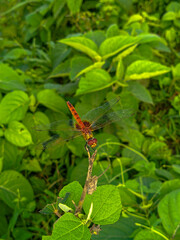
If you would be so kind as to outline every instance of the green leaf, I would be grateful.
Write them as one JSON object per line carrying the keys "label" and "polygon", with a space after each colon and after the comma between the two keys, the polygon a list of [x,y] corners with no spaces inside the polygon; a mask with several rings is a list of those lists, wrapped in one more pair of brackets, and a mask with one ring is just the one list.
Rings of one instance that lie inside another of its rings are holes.
{"label": "green leaf", "polygon": [[71,213],[65,213],[62,217],[55,222],[51,238],[51,240],[62,240],[60,239],[69,240],[90,240],[91,236],[91,234],[87,226],[83,224],[80,220]]}
{"label": "green leaf", "polygon": [[177,1],[172,1],[172,3],[171,1],[169,5],[168,3],[168,7],[167,5],[166,10],[169,11],[167,12],[172,11],[177,13],[180,9],[180,3],[177,2],[179,1],[175,2]]}
{"label": "green leaf", "polygon": [[[4,158],[3,163],[3,170],[14,169],[19,169],[20,163],[22,157],[22,153],[18,148],[18,147],[12,144],[4,139],[4,141],[0,142],[1,150],[1,154],[3,157]],[[3,149],[2,148],[3,146]]]}
{"label": "green leaf", "polygon": [[102,43],[100,47],[99,52],[103,58],[104,60],[114,55],[128,47],[129,47],[137,43],[138,41],[136,37],[126,36],[116,36],[107,39]]}
{"label": "green leaf", "polygon": [[119,190],[122,201],[122,206],[129,206],[127,207],[131,206],[135,206],[137,204],[137,200],[135,195],[130,192],[127,188],[123,186],[119,186]]}
{"label": "green leaf", "polygon": [[21,123],[16,121],[13,121],[9,123],[8,127],[5,131],[5,138],[10,142],[15,145],[20,147],[24,147],[29,145],[32,144],[32,140],[31,135],[25,126]]}
{"label": "green leaf", "polygon": [[120,33],[120,32],[119,28],[117,24],[114,24],[110,25],[106,32],[106,34],[107,38],[114,37],[114,36],[118,36]]}
{"label": "green leaf", "polygon": [[[69,55],[71,51],[71,49],[67,46],[59,42],[57,42],[54,46],[51,51],[52,51],[51,55],[52,59],[53,69],[55,68],[66,59]],[[54,2],[54,7],[55,5],[58,2]],[[63,1],[67,1],[65,0],[64,0]],[[60,2],[62,3],[62,1]]]}
{"label": "green leaf", "polygon": [[94,31],[90,31],[85,33],[84,36],[90,39],[94,42],[95,42],[98,47],[99,47],[102,42],[106,39],[105,32],[101,30],[96,30]]}
{"label": "green leaf", "polygon": [[174,164],[173,163],[172,168],[176,173],[180,174],[180,165],[176,164]]}
{"label": "green leaf", "polygon": [[142,33],[144,34],[141,34],[136,37],[138,41],[138,43],[144,44],[145,43],[157,42],[161,41],[164,42],[158,35],[154,34],[148,34],[150,33],[146,34]]}
{"label": "green leaf", "polygon": [[128,83],[128,90],[138,99],[144,102],[153,104],[153,101],[149,91],[142,85],[141,84],[137,82],[132,82],[132,81]]}
{"label": "green leaf", "polygon": [[159,235],[155,232],[153,232],[150,230],[140,230],[142,231],[138,232],[134,239],[135,240],[150,240],[154,239],[159,240],[164,240],[165,238]]}
{"label": "green leaf", "polygon": [[78,13],[80,10],[80,6],[81,8],[82,2],[84,0],[67,0],[67,4],[69,9],[70,9],[72,15],[73,14]]}
{"label": "green leaf", "polygon": [[56,112],[64,112],[65,114],[68,113],[68,109],[66,103],[62,97],[57,94],[54,90],[48,89],[44,89],[46,90],[42,90],[38,93],[37,98],[39,102],[48,108]]}
{"label": "green leaf", "polygon": [[139,131],[135,129],[131,128],[129,129],[123,128],[125,129],[121,130],[121,134],[122,138],[126,139],[131,145],[131,147],[135,149],[140,151],[142,148],[145,138],[143,134]]}
{"label": "green leaf", "polygon": [[66,0],[59,0],[61,1],[57,1],[53,2],[53,15],[55,19],[58,17],[58,14],[59,16],[66,2]]}
{"label": "green leaf", "polygon": [[13,236],[15,239],[24,240],[32,239],[33,237],[33,233],[29,231],[28,230],[25,226],[24,228],[22,227],[17,227],[13,229]]}
{"label": "green leaf", "polygon": [[50,124],[48,117],[42,112],[41,112],[38,111],[33,114],[28,112],[23,120],[23,124],[26,126],[30,133],[32,137],[33,142],[36,144],[37,144],[46,140],[49,136],[48,128],[47,127],[47,131],[37,131],[37,129],[35,129],[39,126],[48,126],[48,124]]}
{"label": "green leaf", "polygon": [[148,61],[143,60],[139,60],[135,62],[134,62],[127,68],[126,75],[126,80],[136,80],[145,79],[153,77],[158,76],[171,71],[171,69],[170,68],[163,65],[159,63]]}
{"label": "green leaf", "polygon": [[88,167],[88,163],[87,158],[84,158],[83,160],[78,163],[77,164],[77,165],[72,169],[70,179],[71,182],[76,180],[77,181],[82,185],[85,183],[87,172]]}
{"label": "green leaf", "polygon": [[176,13],[174,12],[168,12],[164,14],[162,18],[163,21],[172,21],[176,19]]}
{"label": "green leaf", "polygon": [[[1,221],[0,228],[0,236],[2,236],[8,232],[8,223],[5,215],[4,214],[0,214]],[[1,205],[3,204],[2,203],[4,202],[1,202],[0,206],[2,210],[2,207],[5,207]]]}
{"label": "green leaf", "polygon": [[170,180],[163,183],[162,186],[160,190],[160,194],[161,198],[163,197],[169,193],[175,190],[180,189],[180,183],[179,179],[172,179],[174,180]]}
{"label": "green leaf", "polygon": [[82,157],[83,153],[84,155],[84,151],[85,139],[84,141],[83,137],[77,137],[79,138],[75,138],[67,143],[68,148],[70,149],[72,153],[76,156]]}
{"label": "green leaf", "polygon": [[[14,209],[20,204],[20,207],[26,206],[28,202],[30,202],[33,200],[34,196],[32,188],[28,181],[27,181],[23,175],[13,170],[9,170],[2,172],[0,175],[0,198],[10,207]],[[18,202],[17,200],[18,198]]]}
{"label": "green leaf", "polygon": [[69,76],[70,71],[71,69],[70,65],[71,61],[69,59],[64,62],[59,64],[52,72],[48,78],[53,78],[62,77]]}
{"label": "green leaf", "polygon": [[[98,142],[98,154],[101,156],[108,156],[112,155],[112,156],[116,154],[117,153],[119,149],[119,145],[113,145],[113,143],[119,143],[119,140],[115,135],[106,133],[101,133],[94,136],[97,138]],[[102,145],[104,146],[101,146]]]}
{"label": "green leaf", "polygon": [[29,99],[27,94],[21,91],[13,91],[15,92],[8,93],[2,100],[0,104],[0,123],[8,123],[11,121],[16,120],[18,121],[23,119],[25,115],[28,108],[29,103]]}
{"label": "green leaf", "polygon": [[61,203],[64,203],[68,197],[69,197],[70,193],[68,193],[66,194],[64,199],[58,197],[56,202],[54,203],[48,204],[41,210],[40,211],[41,214],[53,214],[57,212],[59,210],[60,210],[59,206],[57,206]]}
{"label": "green leaf", "polygon": [[133,14],[135,15],[131,15],[128,20],[127,25],[128,25],[135,22],[142,22],[143,21],[143,17],[139,14]]}
{"label": "green leaf", "polygon": [[150,162],[150,163],[143,160],[139,160],[141,161],[138,161],[131,167],[142,173],[142,175],[152,176],[155,175],[155,169],[156,171],[155,164],[154,162]]}
{"label": "green leaf", "polygon": [[[162,222],[164,228],[171,238],[177,229],[180,223],[180,189],[178,189],[166,195],[160,202],[158,206],[158,212]],[[175,237],[180,237],[180,233],[178,230],[178,236]]]}
{"label": "green leaf", "polygon": [[[93,235],[92,238],[94,240],[116,240],[124,239],[125,240],[132,240],[135,233],[135,232],[139,230],[139,227],[135,225],[135,223],[139,223],[144,224],[145,222],[142,218],[129,216],[130,214],[128,216],[124,217],[120,217],[120,219],[115,223],[111,225],[101,226],[102,231],[100,231],[99,235]],[[112,237],[113,235],[113,239]],[[146,240],[145,238],[144,240]]]}
{"label": "green leaf", "polygon": [[101,59],[100,55],[97,52],[97,45],[91,40],[87,38],[83,37],[73,37],[69,38],[60,40],[60,42],[72,47],[86,54],[97,61],[100,61]]}
{"label": "green leaf", "polygon": [[0,14],[0,16],[3,16],[12,12],[13,11],[14,11],[23,6],[27,4],[29,4],[35,2],[39,2],[39,0],[28,0],[26,1],[20,2],[14,5],[14,6],[3,13]]}
{"label": "green leaf", "polygon": [[23,159],[23,161],[20,169],[22,170],[20,171],[27,170],[33,172],[41,172],[42,170],[41,166],[40,165],[38,160],[34,158],[35,159],[29,160],[31,159]]}
{"label": "green leaf", "polygon": [[58,204],[60,205],[58,205],[61,210],[66,213],[69,212],[73,211],[71,208],[64,204],[60,203]]}
{"label": "green leaf", "polygon": [[84,78],[83,76],[80,80],[79,84],[79,88],[76,93],[78,95],[84,94],[101,90],[106,88],[114,84],[115,81],[113,81],[112,82],[111,77],[108,72],[102,69],[94,69],[87,73],[86,74]]}
{"label": "green leaf", "polygon": [[64,198],[67,193],[70,193],[70,195],[66,201],[65,204],[71,208],[73,209],[75,208],[72,202],[72,200],[74,201],[77,206],[79,202],[79,200],[80,200],[83,189],[81,185],[76,181],[73,182],[69,184],[64,187],[63,188],[60,192],[59,195],[60,198]]}
{"label": "green leaf", "polygon": [[122,53],[118,54],[118,57],[117,55],[114,59],[113,57],[113,62],[119,61],[120,60],[124,58],[133,52],[134,50],[138,45],[139,44],[136,44],[132,46],[123,51]]}
{"label": "green leaf", "polygon": [[79,72],[76,76],[76,78],[83,74],[84,74],[94,69],[97,69],[102,67],[105,63],[106,62],[95,62],[95,63],[88,67]]}
{"label": "green leaf", "polygon": [[122,82],[123,77],[124,73],[124,65],[122,59],[123,58],[120,58],[117,65],[116,72],[116,77],[119,81],[119,83]]}
{"label": "green leaf", "polygon": [[15,48],[11,50],[4,56],[4,60],[10,60],[8,59],[15,60],[21,58],[23,58],[29,55],[31,55],[31,52],[28,50],[21,48]]}
{"label": "green leaf", "polygon": [[42,236],[42,240],[52,240],[51,236]]}
{"label": "green leaf", "polygon": [[87,216],[91,205],[92,202],[93,204],[93,208],[91,216],[93,223],[103,225],[112,224],[119,220],[122,206],[118,188],[116,186],[112,185],[104,185],[96,188],[98,189],[91,195],[86,195],[86,197],[83,206],[84,209]]}
{"label": "green leaf", "polygon": [[93,61],[92,63],[92,60],[87,57],[77,56],[73,58],[71,62],[71,69],[70,76],[71,80],[75,79],[77,74],[88,67],[92,65]]}

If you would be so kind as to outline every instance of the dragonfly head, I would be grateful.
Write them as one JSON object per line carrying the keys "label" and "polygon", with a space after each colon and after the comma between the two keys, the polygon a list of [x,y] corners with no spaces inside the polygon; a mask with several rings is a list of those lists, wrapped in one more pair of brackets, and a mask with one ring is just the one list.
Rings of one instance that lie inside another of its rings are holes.
{"label": "dragonfly head", "polygon": [[97,143],[97,139],[95,138],[90,138],[87,142],[88,145],[93,148],[96,147]]}

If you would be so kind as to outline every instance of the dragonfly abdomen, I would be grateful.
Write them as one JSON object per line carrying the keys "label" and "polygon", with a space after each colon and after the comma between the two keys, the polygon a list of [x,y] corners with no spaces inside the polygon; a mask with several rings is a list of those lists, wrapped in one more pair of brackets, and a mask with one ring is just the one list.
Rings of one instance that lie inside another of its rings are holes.
{"label": "dragonfly abdomen", "polygon": [[68,107],[72,114],[75,119],[80,127],[81,128],[85,128],[85,127],[82,121],[79,116],[79,115],[76,111],[73,105],[68,101],[67,102]]}

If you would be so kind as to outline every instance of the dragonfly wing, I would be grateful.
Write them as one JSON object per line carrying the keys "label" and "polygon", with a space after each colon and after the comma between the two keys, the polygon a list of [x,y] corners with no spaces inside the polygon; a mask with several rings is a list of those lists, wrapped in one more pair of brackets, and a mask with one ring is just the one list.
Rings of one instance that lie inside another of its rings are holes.
{"label": "dragonfly wing", "polygon": [[114,122],[121,121],[124,119],[129,118],[134,115],[134,111],[131,109],[122,109],[120,110],[119,110],[115,112],[112,111],[107,113],[102,116],[96,121],[93,124],[92,122],[91,128],[92,130],[96,130],[104,127],[105,126]]}
{"label": "dragonfly wing", "polygon": [[109,101],[104,104],[103,105],[91,110],[81,118],[84,120],[86,120],[90,122],[95,122],[108,112],[115,104],[119,102],[120,98],[115,98]]}
{"label": "dragonfly wing", "polygon": [[74,123],[73,120],[69,119],[67,120],[61,120],[53,122],[49,124],[44,124],[36,125],[32,127],[34,129],[32,130],[41,131],[50,131],[54,132],[69,131],[79,131],[74,127]]}
{"label": "dragonfly wing", "polygon": [[[53,146],[62,144],[69,140],[79,136],[82,135],[81,131],[75,128],[74,128],[72,120],[59,120],[61,121],[56,121],[49,124],[44,124],[33,126],[33,128],[32,128],[36,134],[37,138],[36,137],[38,143],[37,145],[37,149],[46,149]],[[40,133],[44,133],[42,132],[47,132],[49,136],[50,137],[43,138],[42,140]]]}
{"label": "dragonfly wing", "polygon": [[68,136],[66,139],[64,136],[62,137],[58,134],[53,135],[42,142],[38,144],[37,143],[36,149],[46,150],[47,149],[57,147],[62,147],[62,145],[63,145],[70,140],[71,140],[82,135],[81,132],[76,132],[76,134],[71,136]]}

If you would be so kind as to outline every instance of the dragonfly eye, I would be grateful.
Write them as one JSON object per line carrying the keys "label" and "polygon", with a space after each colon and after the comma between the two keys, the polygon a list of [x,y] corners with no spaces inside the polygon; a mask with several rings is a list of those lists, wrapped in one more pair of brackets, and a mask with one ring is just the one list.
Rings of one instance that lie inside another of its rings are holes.
{"label": "dragonfly eye", "polygon": [[97,139],[96,138],[92,138],[88,140],[87,144],[93,148],[96,147],[97,143]]}

